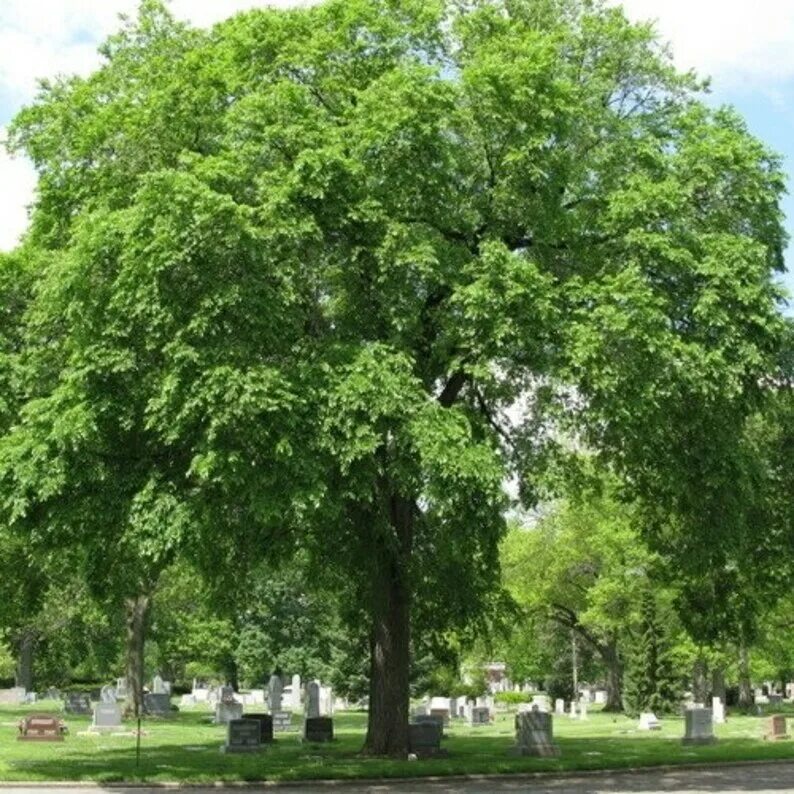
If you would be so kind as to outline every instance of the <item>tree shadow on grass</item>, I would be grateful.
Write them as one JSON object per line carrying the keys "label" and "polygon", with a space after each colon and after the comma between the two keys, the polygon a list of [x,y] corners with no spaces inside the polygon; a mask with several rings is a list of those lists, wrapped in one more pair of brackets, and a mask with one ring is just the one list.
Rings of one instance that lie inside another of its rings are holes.
{"label": "tree shadow on grass", "polygon": [[[710,747],[684,748],[676,738],[594,737],[560,737],[561,756],[557,758],[510,757],[507,753],[512,744],[512,737],[501,735],[454,735],[444,742],[451,755],[447,758],[410,762],[360,757],[361,733],[341,731],[339,740],[330,745],[301,745],[296,736],[282,737],[273,745],[256,754],[222,754],[220,736],[157,743],[154,735],[143,743],[140,766],[136,764],[134,739],[125,746],[105,747],[73,747],[45,755],[36,752],[25,758],[9,758],[6,762],[14,779],[120,782],[147,781],[183,781],[196,783],[337,778],[396,778],[430,775],[475,774],[518,774],[544,771],[553,773],[677,764],[792,758],[792,742],[773,744],[738,738],[727,738]],[[753,767],[747,787],[737,787],[737,769],[685,770],[649,773],[649,784],[633,775],[618,774],[581,780],[582,785],[569,790],[578,792],[633,791],[722,791],[732,788],[739,791],[754,791],[762,780],[768,790],[791,790],[790,775],[783,785],[776,779],[781,768]],[[566,791],[565,781],[518,781],[499,783],[500,788],[478,790],[530,791]],[[441,783],[427,789],[438,792],[467,790],[459,784]]]}

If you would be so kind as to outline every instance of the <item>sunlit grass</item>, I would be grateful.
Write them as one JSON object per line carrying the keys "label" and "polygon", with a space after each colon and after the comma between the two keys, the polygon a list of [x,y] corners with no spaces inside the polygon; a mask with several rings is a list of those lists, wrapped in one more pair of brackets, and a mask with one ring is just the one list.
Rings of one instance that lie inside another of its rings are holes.
{"label": "sunlit grass", "polygon": [[718,744],[704,747],[682,747],[683,719],[665,718],[661,732],[645,733],[636,730],[636,721],[592,711],[587,722],[574,721],[567,717],[555,717],[555,734],[562,751],[561,757],[547,759],[512,757],[506,754],[513,742],[512,714],[501,713],[493,725],[473,729],[456,723],[447,730],[449,758],[423,761],[393,761],[360,757],[359,753],[363,740],[366,717],[363,713],[340,713],[335,718],[336,741],[330,745],[303,745],[297,733],[277,735],[277,742],[257,755],[227,755],[220,752],[226,729],[209,723],[209,713],[203,709],[184,711],[167,720],[145,720],[140,765],[136,765],[136,744],[134,736],[85,735],[91,719],[67,717],[70,733],[64,743],[27,743],[16,741],[16,722],[25,712],[57,712],[59,704],[45,703],[29,709],[0,708],[0,780],[187,781],[191,782],[331,778],[367,778],[478,773],[496,773],[621,768],[683,763],[794,758],[794,741],[764,742],[765,717],[730,715],[728,723],[717,727]]}

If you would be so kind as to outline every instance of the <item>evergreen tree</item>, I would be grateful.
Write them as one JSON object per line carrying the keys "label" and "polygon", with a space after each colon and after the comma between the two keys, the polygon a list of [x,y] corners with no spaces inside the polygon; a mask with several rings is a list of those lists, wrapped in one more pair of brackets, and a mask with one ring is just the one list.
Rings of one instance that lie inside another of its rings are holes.
{"label": "evergreen tree", "polygon": [[627,714],[635,716],[642,712],[669,713],[675,710],[680,697],[662,629],[659,623],[655,598],[652,590],[648,589],[642,593],[640,628],[636,644],[630,658],[624,685],[624,704]]}

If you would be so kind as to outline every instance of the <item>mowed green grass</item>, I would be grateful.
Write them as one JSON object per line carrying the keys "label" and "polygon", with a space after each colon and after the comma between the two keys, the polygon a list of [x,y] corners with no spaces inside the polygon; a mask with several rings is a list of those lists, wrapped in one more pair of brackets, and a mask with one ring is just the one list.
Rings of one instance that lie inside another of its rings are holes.
{"label": "mowed green grass", "polygon": [[225,737],[225,727],[210,724],[208,710],[183,710],[170,719],[145,719],[140,765],[136,765],[136,742],[134,736],[81,735],[89,726],[90,718],[67,717],[70,733],[63,743],[17,742],[16,721],[27,712],[59,712],[59,703],[42,703],[33,708],[0,708],[0,781],[185,781],[190,782],[398,777],[432,775],[538,772],[637,767],[670,764],[794,758],[794,741],[764,742],[765,717],[730,716],[727,725],[717,726],[718,744],[704,747],[683,747],[680,740],[684,731],[682,718],[665,718],[662,731],[650,733],[636,731],[636,720],[593,712],[585,723],[555,716],[555,735],[562,752],[559,758],[547,759],[510,757],[507,752],[513,743],[513,713],[500,713],[493,725],[471,729],[458,722],[448,728],[444,746],[449,752],[449,758],[423,761],[393,761],[360,757],[366,719],[363,713],[342,713],[335,716],[336,741],[329,745],[301,744],[298,732],[277,735],[277,742],[256,755],[230,755],[219,752]]}

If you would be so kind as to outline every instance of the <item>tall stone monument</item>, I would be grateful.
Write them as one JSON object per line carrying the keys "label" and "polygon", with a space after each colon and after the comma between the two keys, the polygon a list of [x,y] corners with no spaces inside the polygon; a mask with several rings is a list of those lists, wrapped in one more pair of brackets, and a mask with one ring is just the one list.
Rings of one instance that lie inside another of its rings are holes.
{"label": "tall stone monument", "polygon": [[271,714],[282,711],[282,683],[280,677],[276,675],[272,675],[269,680],[268,693],[268,701]]}

